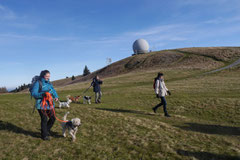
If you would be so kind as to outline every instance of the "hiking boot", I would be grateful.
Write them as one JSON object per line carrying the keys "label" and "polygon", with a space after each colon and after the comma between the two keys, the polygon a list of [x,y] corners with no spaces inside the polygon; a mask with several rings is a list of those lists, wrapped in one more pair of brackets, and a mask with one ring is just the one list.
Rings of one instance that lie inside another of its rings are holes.
{"label": "hiking boot", "polygon": [[155,107],[154,106],[152,109],[155,114],[157,109]]}
{"label": "hiking boot", "polygon": [[51,131],[48,131],[47,137],[48,136],[53,136],[55,134]]}
{"label": "hiking boot", "polygon": [[172,117],[168,114],[165,114],[165,117]]}
{"label": "hiking boot", "polygon": [[98,103],[101,103],[100,99],[99,101],[98,99]]}
{"label": "hiking boot", "polygon": [[41,138],[45,141],[50,141],[50,137],[46,136],[46,137]]}

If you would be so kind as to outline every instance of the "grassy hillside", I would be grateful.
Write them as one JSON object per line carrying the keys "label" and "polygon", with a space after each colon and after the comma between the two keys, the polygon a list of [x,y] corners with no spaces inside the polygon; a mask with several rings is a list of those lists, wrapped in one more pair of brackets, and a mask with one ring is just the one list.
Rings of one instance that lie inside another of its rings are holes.
{"label": "grassy hillside", "polygon": [[[94,104],[90,105],[76,104],[71,104],[71,109],[56,109],[57,117],[62,117],[66,111],[70,111],[69,119],[76,117],[82,118],[82,125],[78,133],[76,142],[72,143],[69,137],[64,139],[61,135],[61,130],[59,122],[54,125],[53,130],[55,134],[51,141],[45,142],[40,139],[40,119],[37,111],[32,115],[32,106],[34,102],[30,100],[29,95],[24,93],[18,94],[10,94],[0,95],[0,159],[100,159],[98,160],[107,159],[134,159],[138,160],[143,159],[184,159],[215,159],[219,160],[236,159],[240,159],[240,115],[240,101],[239,97],[240,83],[240,67],[213,74],[202,76],[202,73],[206,70],[194,69],[190,69],[187,67],[177,67],[173,69],[174,63],[172,68],[157,68],[146,71],[138,71],[104,79],[104,83],[102,87],[103,93],[103,103],[98,105]],[[165,73],[166,85],[172,92],[172,96],[167,97],[168,107],[168,112],[173,117],[167,118],[163,116],[162,108],[159,109],[157,114],[153,114],[151,108],[160,102],[155,97],[152,87],[153,79],[158,71],[162,71]],[[89,83],[85,82],[59,88],[58,91],[61,99],[65,99],[66,95],[78,95],[82,93],[84,89],[88,87]],[[184,54],[178,61],[184,61]],[[87,95],[94,95],[90,90]],[[180,64],[190,64],[186,61]]]}
{"label": "grassy hillside", "polygon": [[123,74],[139,71],[153,70],[159,68],[166,68],[179,69],[183,68],[190,69],[200,69],[209,70],[223,66],[228,64],[240,57],[240,47],[205,47],[201,48],[187,48],[171,50],[166,50],[154,52],[147,54],[138,55],[132,56],[116,62],[97,71],[85,77],[81,76],[77,76],[76,80],[72,81],[71,78],[59,80],[52,83],[58,87],[64,86],[72,84],[86,81],[91,79],[97,74],[103,77],[111,77]]}
{"label": "grassy hillside", "polygon": [[[66,95],[82,95],[83,91],[89,86],[92,77],[97,74],[104,78],[103,91],[103,103],[96,105],[72,104],[70,109],[56,109],[57,115],[60,119],[68,111],[70,111],[69,119],[76,117],[82,118],[82,125],[77,135],[77,141],[73,144],[69,138],[62,138],[60,123],[56,122],[53,128],[54,134],[50,142],[40,140],[40,119],[38,113],[32,113],[33,102],[27,93],[11,94],[0,94],[0,159],[102,159],[183,159],[240,159],[240,112],[239,92],[240,88],[240,66],[212,74],[204,75],[205,72],[228,65],[240,57],[240,48],[190,48],[162,51],[130,57],[114,63],[85,77],[79,76],[74,82],[70,79],[65,79],[54,82],[61,100],[66,99]],[[152,85],[153,79],[159,71],[164,72],[167,86],[172,92],[172,96],[167,97],[168,109],[171,118],[165,118],[161,107],[156,115],[150,109],[160,102],[155,97]],[[94,96],[90,89],[85,95]]]}

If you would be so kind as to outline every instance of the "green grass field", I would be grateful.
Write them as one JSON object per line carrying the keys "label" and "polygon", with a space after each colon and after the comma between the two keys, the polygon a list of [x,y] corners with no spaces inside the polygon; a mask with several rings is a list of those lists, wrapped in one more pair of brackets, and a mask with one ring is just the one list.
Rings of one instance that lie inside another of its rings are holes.
{"label": "green grass field", "polygon": [[[55,134],[50,141],[42,141],[40,138],[40,118],[37,112],[32,115],[32,108],[34,102],[27,93],[0,95],[0,159],[12,159],[16,160],[21,159],[27,160],[36,159],[84,159],[115,160],[176,159],[206,159],[217,160],[240,159],[240,78],[240,67],[209,75],[202,75],[203,70],[177,69],[164,69],[166,85],[172,92],[172,96],[167,96],[168,107],[168,111],[172,118],[164,118],[162,108],[159,108],[158,113],[154,114],[151,108],[155,106],[160,101],[155,98],[153,87],[152,89],[153,79],[159,70],[142,72],[134,72],[119,76],[105,79],[102,87],[103,95],[103,103],[97,105],[71,104],[71,108],[58,109],[56,106],[56,111],[58,118],[62,118],[66,111],[70,111],[69,118],[79,117],[82,121],[82,125],[79,130],[76,142],[72,143],[70,137],[66,138],[62,138],[60,124],[57,120],[52,130]],[[67,95],[81,95],[84,90],[89,86],[89,82],[85,82],[57,89],[61,99],[65,100]],[[92,90],[88,90],[87,95],[93,96]]]}

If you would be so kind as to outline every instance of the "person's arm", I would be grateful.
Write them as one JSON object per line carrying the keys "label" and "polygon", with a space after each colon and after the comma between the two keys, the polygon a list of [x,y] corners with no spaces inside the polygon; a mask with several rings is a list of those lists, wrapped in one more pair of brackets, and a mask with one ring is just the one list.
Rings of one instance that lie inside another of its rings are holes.
{"label": "person's arm", "polygon": [[155,87],[155,93],[158,94],[159,94],[159,80],[156,80],[155,84],[156,82]]}
{"label": "person's arm", "polygon": [[171,93],[168,89],[165,84],[165,81],[164,83],[164,87],[168,94],[171,95]]}
{"label": "person's arm", "polygon": [[50,84],[51,86],[51,91],[50,92],[53,96],[53,98],[58,99],[59,98],[57,93],[52,84]]}
{"label": "person's arm", "polygon": [[99,83],[100,85],[103,84],[103,81],[99,80]]}
{"label": "person's arm", "polygon": [[40,99],[44,97],[42,96],[43,92],[40,92],[39,94],[39,82],[37,81],[34,85],[32,89],[32,96],[36,99]]}
{"label": "person's arm", "polygon": [[95,82],[95,80],[94,78],[91,84],[91,86],[94,86]]}
{"label": "person's arm", "polygon": [[168,91],[168,89],[165,84],[165,82],[163,82],[163,86],[166,91]]}

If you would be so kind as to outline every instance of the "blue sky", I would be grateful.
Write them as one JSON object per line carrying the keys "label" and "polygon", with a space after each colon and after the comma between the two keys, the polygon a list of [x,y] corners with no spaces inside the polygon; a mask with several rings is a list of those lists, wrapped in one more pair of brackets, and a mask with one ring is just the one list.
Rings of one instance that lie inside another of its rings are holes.
{"label": "blue sky", "polygon": [[51,71],[52,80],[63,78],[67,76],[78,75],[82,74],[84,66],[87,65],[92,72],[106,65],[106,58],[112,58],[113,62],[132,55],[132,43],[139,38],[144,38],[149,42],[151,50],[158,50],[176,48],[204,46],[239,46],[240,42],[240,0],[210,0],[206,1],[200,0],[110,0],[90,0],[86,1],[72,0],[0,0],[0,55],[1,59],[0,64],[0,87],[4,86],[12,88],[24,83],[29,83],[34,75],[39,74],[41,70],[47,69]]}

